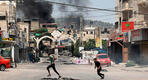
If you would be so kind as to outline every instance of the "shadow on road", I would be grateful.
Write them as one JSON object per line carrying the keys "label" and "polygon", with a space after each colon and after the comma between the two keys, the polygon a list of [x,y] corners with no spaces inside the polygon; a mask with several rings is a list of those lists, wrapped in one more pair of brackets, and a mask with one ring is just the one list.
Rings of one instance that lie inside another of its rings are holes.
{"label": "shadow on road", "polygon": [[55,78],[43,78],[40,80],[78,80],[80,79],[76,79],[63,77],[64,78],[59,79]]}
{"label": "shadow on road", "polygon": [[104,69],[102,69],[102,72],[108,72],[108,70]]}

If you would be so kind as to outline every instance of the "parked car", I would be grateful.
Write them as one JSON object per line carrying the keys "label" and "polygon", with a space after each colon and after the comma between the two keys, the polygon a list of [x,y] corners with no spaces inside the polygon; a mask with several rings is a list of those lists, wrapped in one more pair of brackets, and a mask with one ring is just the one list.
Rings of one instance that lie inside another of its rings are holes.
{"label": "parked car", "polygon": [[111,66],[111,61],[107,54],[101,53],[103,54],[97,54],[97,56],[96,56],[98,61],[99,61],[101,65],[104,65]]}
{"label": "parked car", "polygon": [[0,58],[0,71],[5,71],[5,69],[10,68],[10,60],[8,59],[4,59],[1,55]]}

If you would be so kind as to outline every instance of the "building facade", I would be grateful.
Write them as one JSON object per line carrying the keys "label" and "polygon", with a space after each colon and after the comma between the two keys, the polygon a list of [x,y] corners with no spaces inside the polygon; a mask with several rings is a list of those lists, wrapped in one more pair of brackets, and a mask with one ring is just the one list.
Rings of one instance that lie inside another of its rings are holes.
{"label": "building facade", "polygon": [[[110,53],[113,53],[113,59],[118,62],[127,62],[128,60],[132,60],[138,63],[144,63],[148,62],[148,58],[147,60],[148,54],[148,35],[146,34],[148,29],[148,14],[147,16],[148,10],[148,0],[115,0],[115,4],[116,4],[115,10],[117,11],[115,19],[116,19],[114,31],[111,32],[110,40],[111,44],[111,46],[110,48],[112,49]],[[122,22],[134,22],[134,29],[127,32],[122,32]]]}
{"label": "building facade", "polygon": [[83,34],[81,35],[83,43],[84,42],[88,42],[90,38],[91,39],[96,39],[96,35],[97,31],[96,33],[97,30],[96,29],[98,28],[94,27],[84,27]]}

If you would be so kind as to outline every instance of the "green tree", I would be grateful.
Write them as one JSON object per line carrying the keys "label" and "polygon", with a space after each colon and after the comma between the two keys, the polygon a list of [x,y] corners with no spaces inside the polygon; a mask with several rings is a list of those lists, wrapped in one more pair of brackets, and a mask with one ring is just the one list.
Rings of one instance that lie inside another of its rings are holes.
{"label": "green tree", "polygon": [[107,41],[106,40],[102,40],[102,44],[104,50],[105,49],[107,48]]}
{"label": "green tree", "polygon": [[95,40],[93,39],[89,39],[89,41],[88,42],[84,44],[84,48],[85,50],[89,50],[95,48]]}
{"label": "green tree", "polygon": [[78,39],[74,45],[74,47],[73,56],[80,57],[81,54],[79,52],[80,43],[80,39]]}

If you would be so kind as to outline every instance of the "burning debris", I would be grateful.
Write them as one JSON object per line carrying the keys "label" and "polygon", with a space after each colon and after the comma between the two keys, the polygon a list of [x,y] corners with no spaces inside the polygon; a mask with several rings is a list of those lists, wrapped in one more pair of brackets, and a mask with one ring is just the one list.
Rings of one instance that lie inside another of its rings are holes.
{"label": "burning debris", "polygon": [[52,4],[49,4],[48,1],[42,0],[39,1],[35,0],[25,0],[22,2],[18,2],[17,5],[17,17],[23,19],[30,19],[39,18],[41,23],[44,22],[50,22],[48,23],[53,22],[54,22],[54,20],[51,16],[52,12],[53,7],[52,9]]}

